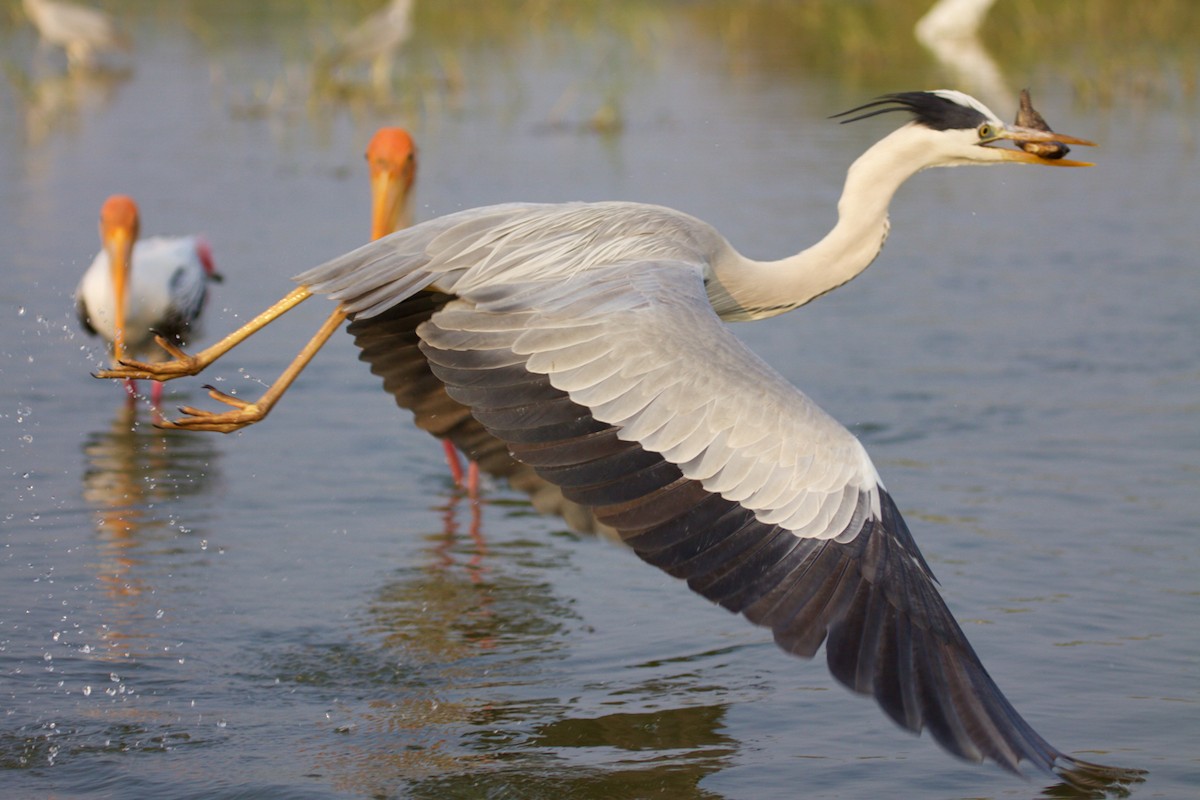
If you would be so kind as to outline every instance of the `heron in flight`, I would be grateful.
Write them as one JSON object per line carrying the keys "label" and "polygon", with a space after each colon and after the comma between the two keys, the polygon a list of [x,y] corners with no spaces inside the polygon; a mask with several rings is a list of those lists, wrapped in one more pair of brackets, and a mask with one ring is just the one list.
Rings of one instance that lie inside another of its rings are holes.
{"label": "heron in flight", "polygon": [[[830,672],[850,689],[873,696],[889,717],[912,732],[927,729],[947,751],[972,761],[990,760],[1017,773],[1022,761],[1078,786],[1137,780],[1138,772],[1080,761],[1049,744],[1018,714],[985,670],[936,588],[935,579],[860,441],[731,334],[721,320],[758,320],[794,309],[856,277],[876,258],[888,231],[888,203],[902,182],[924,168],[976,164],[1083,165],[1002,145],[1052,142],[1091,145],[1083,139],[1006,124],[974,98],[955,91],[893,93],[843,114],[851,121],[891,112],[906,112],[911,119],[862,154],[849,168],[835,226],[817,245],[777,261],[752,260],[738,253],[711,225],[672,209],[635,203],[507,204],[459,212],[402,230],[300,275],[295,295],[317,293],[332,297],[363,339],[378,325],[393,331],[398,364],[389,367],[386,348],[374,347],[376,372],[408,375],[471,413],[482,465],[498,448],[615,531],[642,559],[687,582],[692,590],[772,631],[780,648],[810,659],[824,642]],[[173,425],[202,430],[233,431],[262,417],[256,404],[231,399],[235,409],[220,414],[191,409]],[[106,375],[169,378],[196,365],[184,360],[174,367],[132,364]]]}
{"label": "heron in flight", "polygon": [[[222,280],[214,265],[210,246],[202,236],[138,238],[140,229],[139,209],[131,197],[113,194],[102,204],[99,226],[102,247],[78,285],[75,295],[76,313],[85,332],[108,340],[115,365],[127,360],[131,355],[154,360],[168,355],[155,341],[180,342],[190,333],[196,333],[197,323],[206,302],[210,282]],[[152,403],[156,408],[161,402],[163,383],[155,382],[152,389]],[[131,401],[137,392],[132,379],[125,384]]]}

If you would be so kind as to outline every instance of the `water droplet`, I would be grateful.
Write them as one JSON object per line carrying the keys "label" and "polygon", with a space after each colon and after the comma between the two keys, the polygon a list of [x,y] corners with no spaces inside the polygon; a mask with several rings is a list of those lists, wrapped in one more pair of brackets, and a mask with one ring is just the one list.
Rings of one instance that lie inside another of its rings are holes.
{"label": "water droplet", "polygon": [[164,615],[164,611],[162,609],[158,609],[155,614],[155,618],[158,619],[162,619]]}
{"label": "water droplet", "polygon": [[17,312],[19,317],[20,316],[24,316],[26,312],[26,310],[24,306],[19,306]]}
{"label": "water droplet", "polygon": [[227,726],[227,721],[223,719],[222,719],[217,722],[217,727],[222,728],[228,727]]}

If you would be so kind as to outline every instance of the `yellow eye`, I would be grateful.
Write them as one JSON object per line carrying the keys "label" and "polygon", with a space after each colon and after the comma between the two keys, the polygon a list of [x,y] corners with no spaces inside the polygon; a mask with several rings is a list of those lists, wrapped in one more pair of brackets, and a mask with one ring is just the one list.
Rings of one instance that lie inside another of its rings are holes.
{"label": "yellow eye", "polygon": [[978,136],[981,140],[986,140],[994,138],[996,134],[995,130],[991,124],[987,123],[982,123],[977,130]]}

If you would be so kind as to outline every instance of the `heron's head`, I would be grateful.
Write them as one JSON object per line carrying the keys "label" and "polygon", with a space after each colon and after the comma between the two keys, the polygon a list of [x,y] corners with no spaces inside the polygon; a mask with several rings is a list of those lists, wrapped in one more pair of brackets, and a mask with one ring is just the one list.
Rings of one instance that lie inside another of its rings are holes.
{"label": "heron's head", "polygon": [[410,134],[401,127],[385,127],[377,131],[368,146],[366,153],[370,173],[372,200],[372,239],[378,239],[397,230],[401,225],[402,217],[407,225],[408,196],[415,178],[416,162],[416,149]]}
{"label": "heron's head", "polygon": [[922,166],[951,166],[973,164],[1015,163],[1051,166],[1092,166],[1088,163],[1062,158],[1044,158],[1033,152],[1001,146],[1006,142],[1014,144],[1053,143],[1095,146],[1093,142],[1047,130],[1040,130],[1003,123],[991,110],[970,95],[953,90],[939,90],[889,94],[836,116],[856,115],[842,121],[851,122],[894,111],[908,112],[913,118],[906,129],[920,134],[921,159],[925,162]]}
{"label": "heron's head", "polygon": [[138,237],[140,226],[138,208],[133,199],[125,195],[112,195],[103,203],[100,214],[99,230],[104,250],[108,257],[114,298],[114,357],[119,361],[125,357],[124,344],[124,328],[128,277],[132,264],[133,247]]}

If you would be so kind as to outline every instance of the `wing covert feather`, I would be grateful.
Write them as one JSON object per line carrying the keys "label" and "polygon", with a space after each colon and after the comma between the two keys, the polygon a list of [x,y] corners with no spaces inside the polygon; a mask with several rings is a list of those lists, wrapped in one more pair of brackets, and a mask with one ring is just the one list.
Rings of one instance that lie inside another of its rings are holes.
{"label": "wing covert feather", "polygon": [[[678,466],[684,476],[701,482],[705,489],[747,505],[762,518],[803,536],[826,537],[852,535],[827,523],[850,521],[854,506],[845,499],[873,489],[879,478],[858,441],[733,336],[708,305],[700,269],[691,264],[653,262],[618,264],[548,284],[543,294],[524,281],[519,290],[524,307],[515,309],[490,286],[489,307],[504,307],[504,313],[480,309],[469,291],[436,315],[436,331],[420,335],[440,349],[484,350],[508,349],[526,356],[526,369],[549,376],[550,383],[600,420],[619,428],[619,437],[636,442]],[[585,315],[586,337],[577,336],[578,314],[562,311],[596,295],[604,298],[604,313]],[[679,415],[683,418],[668,437],[655,437]]]}

